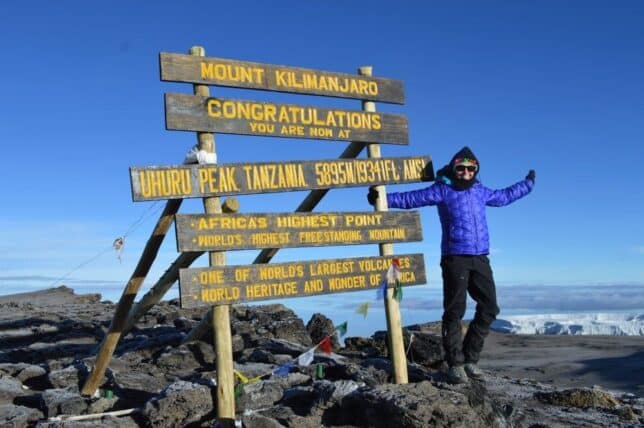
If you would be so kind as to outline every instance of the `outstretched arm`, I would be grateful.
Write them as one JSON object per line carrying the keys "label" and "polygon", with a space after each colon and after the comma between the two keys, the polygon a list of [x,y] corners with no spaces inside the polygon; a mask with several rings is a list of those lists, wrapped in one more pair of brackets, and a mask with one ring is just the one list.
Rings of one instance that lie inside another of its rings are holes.
{"label": "outstretched arm", "polygon": [[495,190],[488,189],[488,193],[486,201],[486,205],[491,206],[498,207],[507,205],[523,197],[531,192],[535,181],[535,171],[531,169],[525,179],[513,185],[503,189]]}
{"label": "outstretched arm", "polygon": [[431,205],[435,205],[441,202],[443,198],[441,188],[441,186],[434,184],[429,187],[417,190],[405,192],[395,192],[387,194],[388,208],[397,208],[408,209]]}

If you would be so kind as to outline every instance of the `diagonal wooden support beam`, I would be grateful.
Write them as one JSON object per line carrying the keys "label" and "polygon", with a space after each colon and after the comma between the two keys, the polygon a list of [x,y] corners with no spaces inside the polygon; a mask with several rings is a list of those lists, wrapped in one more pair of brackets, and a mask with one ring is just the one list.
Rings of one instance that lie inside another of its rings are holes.
{"label": "diagonal wooden support beam", "polygon": [[122,334],[126,319],[136,296],[158,254],[159,249],[176,214],[182,202],[180,199],[168,201],[147,242],[140,259],[122,294],[116,308],[114,317],[107,333],[100,345],[95,364],[81,391],[82,395],[90,396],[94,394],[100,383],[118,342]]}

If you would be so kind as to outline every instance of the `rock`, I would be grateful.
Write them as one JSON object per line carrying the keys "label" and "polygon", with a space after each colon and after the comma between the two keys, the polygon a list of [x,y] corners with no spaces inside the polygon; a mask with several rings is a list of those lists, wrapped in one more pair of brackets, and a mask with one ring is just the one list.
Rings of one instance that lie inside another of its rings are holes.
{"label": "rock", "polygon": [[284,354],[289,355],[292,357],[297,357],[301,354],[309,350],[311,347],[304,346],[298,343],[292,342],[282,339],[270,339],[261,345],[259,349],[266,351],[273,354]]}
{"label": "rock", "polygon": [[103,413],[112,410],[119,399],[118,397],[114,397],[110,398],[101,397],[96,399],[89,404],[88,413],[92,414],[99,413]]}
{"label": "rock", "polygon": [[306,325],[306,329],[311,339],[313,344],[320,343],[325,337],[329,336],[332,347],[332,349],[337,350],[339,346],[333,322],[325,316],[319,313],[315,313]]}
{"label": "rock", "polygon": [[27,393],[22,384],[19,380],[9,376],[5,375],[0,375],[0,404],[12,404],[15,398],[26,395]]}
{"label": "rock", "polygon": [[196,358],[194,353],[185,345],[181,345],[177,347],[168,347],[155,359],[155,365],[163,372],[172,376],[183,377],[188,375],[201,367],[201,363]]}
{"label": "rock", "polygon": [[443,361],[444,355],[441,336],[423,332],[415,332],[405,332],[405,341],[404,345],[408,352],[408,359],[413,362],[434,368],[439,368]]}
{"label": "rock", "polygon": [[42,392],[41,397],[41,409],[47,418],[61,414],[72,415],[82,414],[88,409],[88,404],[84,398],[76,391],[70,388],[66,389],[48,389]]}
{"label": "rock", "polygon": [[455,426],[480,427],[499,426],[495,424],[490,425],[489,420],[475,408],[471,407],[465,397],[455,392],[436,389],[429,381],[414,384],[398,385],[381,385],[371,389],[359,389],[348,395],[338,405],[326,412],[323,418],[326,424],[378,427],[424,428],[430,426]]}
{"label": "rock", "polygon": [[239,410],[255,410],[269,407],[281,399],[284,391],[284,389],[278,381],[272,380],[267,380],[244,385],[242,396],[238,398],[236,404]]}
{"label": "rock", "polygon": [[[323,426],[320,416],[304,417],[296,414],[291,408],[280,405],[277,405],[259,412],[254,413],[251,415],[260,415],[275,421],[279,424],[278,426],[305,428],[318,428]],[[244,414],[244,422],[247,416]],[[254,425],[247,425],[250,427],[254,427]]]}
{"label": "rock", "polygon": [[45,382],[47,377],[47,373],[46,369],[40,366],[30,364],[22,370],[21,369],[20,373],[15,377],[25,384],[32,388],[40,386],[44,382]]}
{"label": "rock", "polygon": [[201,364],[202,368],[205,367],[214,366],[215,354],[213,347],[211,344],[201,341],[195,341],[187,344],[188,347],[194,355],[197,361]]}
{"label": "rock", "polygon": [[0,404],[0,426],[7,428],[21,428],[34,425],[39,419],[43,418],[43,414],[38,410],[32,408],[10,404]]}
{"label": "rock", "polygon": [[129,365],[118,359],[113,359],[111,364],[106,372],[107,382],[103,387],[113,390],[115,394],[124,399],[130,401],[129,406],[134,407],[141,405],[154,396],[160,393],[168,384],[168,382],[160,371],[153,365],[140,362],[135,365]]}
{"label": "rock", "polygon": [[598,389],[580,388],[573,388],[560,391],[546,392],[539,392],[535,393],[535,398],[542,402],[554,405],[561,406],[585,408],[593,407],[607,409],[615,409],[620,403],[615,397],[608,393]]}
{"label": "rock", "polygon": [[143,416],[147,419],[147,425],[155,427],[166,427],[170,428],[189,425],[200,421],[205,418],[214,418],[216,410],[213,396],[214,392],[208,386],[184,381],[177,381],[166,387],[159,396],[152,399],[146,403],[142,412]]}
{"label": "rock", "polygon": [[82,387],[81,383],[89,374],[87,367],[82,364],[78,365],[72,365],[60,370],[55,370],[50,372],[47,377],[53,388],[62,388],[73,387],[77,391]]}
{"label": "rock", "polygon": [[260,414],[256,413],[251,413],[249,414],[244,414],[242,419],[243,425],[247,427],[260,428],[287,428],[276,420]]}
{"label": "rock", "polygon": [[353,357],[371,358],[372,357],[386,357],[388,354],[385,343],[381,340],[377,341],[372,338],[354,337],[347,337],[344,339],[345,347],[341,350],[341,354]]}

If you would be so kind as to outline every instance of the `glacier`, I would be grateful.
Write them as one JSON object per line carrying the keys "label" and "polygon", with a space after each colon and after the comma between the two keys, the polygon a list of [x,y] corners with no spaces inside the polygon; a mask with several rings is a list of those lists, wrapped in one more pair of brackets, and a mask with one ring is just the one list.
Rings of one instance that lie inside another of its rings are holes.
{"label": "glacier", "polygon": [[566,314],[546,314],[510,316],[495,320],[490,328],[498,332],[514,334],[568,335],[583,335],[644,336],[644,313],[570,313]]}

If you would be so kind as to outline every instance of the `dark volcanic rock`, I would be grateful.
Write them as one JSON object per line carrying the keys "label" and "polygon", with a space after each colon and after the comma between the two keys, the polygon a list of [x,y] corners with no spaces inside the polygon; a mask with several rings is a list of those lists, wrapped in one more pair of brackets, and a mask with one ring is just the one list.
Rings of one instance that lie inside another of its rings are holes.
{"label": "dark volcanic rock", "polygon": [[84,397],[80,396],[79,392],[72,389],[49,389],[42,392],[41,397],[41,409],[46,416],[49,417],[55,416],[61,414],[73,415],[82,414],[88,407],[88,403]]}
{"label": "dark volcanic rock", "polygon": [[329,336],[331,341],[332,349],[337,350],[339,346],[333,322],[328,318],[322,314],[316,312],[311,318],[307,324],[306,329],[313,343],[316,344],[322,341],[327,336]]}
{"label": "dark volcanic rock", "polygon": [[613,409],[621,403],[611,395],[603,391],[597,389],[579,388],[574,388],[561,391],[543,392],[538,392],[534,395],[538,400],[546,403],[561,406],[584,408],[593,407],[609,409]]}
{"label": "dark volcanic rock", "polygon": [[[231,310],[234,368],[249,380],[236,399],[237,417],[248,427],[352,427],[499,426],[536,427],[540,426],[631,427],[644,425],[644,399],[632,394],[617,395],[597,390],[568,390],[526,379],[504,376],[505,371],[489,372],[485,381],[453,386],[446,384],[442,366],[440,323],[417,324],[402,330],[408,361],[409,384],[394,386],[386,332],[378,332],[370,338],[345,338],[345,347],[332,354],[317,352],[310,366],[298,366],[296,358],[333,332],[333,324],[319,313],[306,326],[292,311],[282,305],[234,306]],[[157,304],[122,338],[94,397],[80,397],[78,390],[96,359],[96,346],[101,342],[114,314],[114,305],[95,296],[81,297],[64,288],[41,293],[0,298],[0,426],[74,427],[121,426],[211,427],[215,424],[216,366],[212,332],[188,344],[181,343],[193,326],[199,324],[207,308],[181,309],[177,299]],[[133,415],[73,421],[62,415],[86,415],[135,408]],[[275,369],[289,361],[295,364],[285,378],[273,374]],[[505,337],[496,339],[502,353]],[[637,338],[629,338],[630,346],[637,347]]]}
{"label": "dark volcanic rock", "polygon": [[27,395],[26,391],[24,390],[22,382],[10,376],[4,375],[0,375],[0,404],[12,404],[15,398],[22,396]]}
{"label": "dark volcanic rock", "polygon": [[0,404],[0,426],[7,428],[21,428],[34,425],[37,421],[43,417],[43,414],[39,410],[23,406],[8,404]]}
{"label": "dark volcanic rock", "polygon": [[421,382],[416,384],[398,385],[382,385],[368,389],[360,389],[346,396],[339,405],[326,412],[323,418],[324,424],[366,426],[378,428],[383,427],[422,428],[432,426],[485,427],[503,426],[504,422],[495,415],[488,415],[481,412],[481,408],[472,407],[462,395],[451,391],[438,389],[429,382]]}
{"label": "dark volcanic rock", "polygon": [[142,413],[147,420],[147,426],[154,427],[165,427],[172,428],[180,426],[185,426],[199,422],[202,420],[214,417],[215,407],[215,402],[213,398],[214,393],[208,386],[182,381],[178,381],[165,388],[158,398],[156,397],[146,403]]}
{"label": "dark volcanic rock", "polygon": [[80,390],[82,381],[86,378],[89,373],[87,367],[83,364],[69,366],[63,369],[54,370],[49,373],[47,377],[49,382],[53,388],[64,388],[71,387]]}

